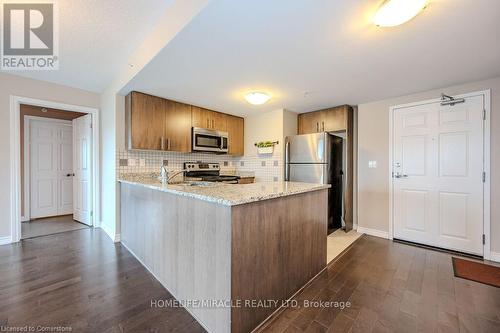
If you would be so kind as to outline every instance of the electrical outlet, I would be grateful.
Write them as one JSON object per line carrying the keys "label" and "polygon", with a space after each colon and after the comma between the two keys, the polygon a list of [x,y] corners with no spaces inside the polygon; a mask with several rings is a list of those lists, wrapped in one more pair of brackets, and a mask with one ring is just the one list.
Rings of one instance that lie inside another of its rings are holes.
{"label": "electrical outlet", "polygon": [[145,159],[139,159],[139,165],[143,167],[147,165],[146,164]]}
{"label": "electrical outlet", "polygon": [[136,166],[136,159],[128,159],[128,166]]}
{"label": "electrical outlet", "polygon": [[368,162],[368,168],[377,168],[377,161],[373,160],[372,160]]}

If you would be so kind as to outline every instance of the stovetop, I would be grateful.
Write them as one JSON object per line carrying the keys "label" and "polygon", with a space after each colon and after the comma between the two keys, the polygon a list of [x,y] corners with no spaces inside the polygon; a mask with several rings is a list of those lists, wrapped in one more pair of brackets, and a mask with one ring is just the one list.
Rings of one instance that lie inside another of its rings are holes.
{"label": "stovetop", "polygon": [[220,175],[220,165],[217,163],[211,163],[189,162],[185,162],[184,165],[184,169],[189,171],[186,171],[186,177],[200,178],[204,181],[211,182],[236,182],[239,178],[238,176]]}

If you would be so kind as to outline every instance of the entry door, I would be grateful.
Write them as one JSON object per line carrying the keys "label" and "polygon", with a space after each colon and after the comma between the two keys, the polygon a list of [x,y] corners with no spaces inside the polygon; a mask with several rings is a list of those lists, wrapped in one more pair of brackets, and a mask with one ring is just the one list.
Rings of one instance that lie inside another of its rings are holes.
{"label": "entry door", "polygon": [[72,126],[70,122],[39,120],[30,120],[30,134],[30,218],[38,218],[61,215],[72,214],[73,210],[73,201],[72,180],[73,166],[72,156],[73,145]]}
{"label": "entry door", "polygon": [[442,106],[436,103],[401,108],[394,111],[393,178],[394,238],[465,252],[483,256],[482,236],[483,232],[483,139],[484,123],[483,116],[484,104],[482,96],[467,97],[465,102],[451,106]]}
{"label": "entry door", "polygon": [[75,168],[75,175],[73,183],[74,195],[74,219],[80,222],[88,225],[92,225],[92,165],[92,138],[91,115],[89,114],[73,120],[74,150],[73,161]]}

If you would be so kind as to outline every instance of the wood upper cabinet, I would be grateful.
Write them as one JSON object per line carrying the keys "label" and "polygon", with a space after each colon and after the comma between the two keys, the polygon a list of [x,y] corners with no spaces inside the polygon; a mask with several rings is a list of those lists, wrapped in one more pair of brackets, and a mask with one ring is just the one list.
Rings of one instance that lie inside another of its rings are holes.
{"label": "wood upper cabinet", "polygon": [[317,111],[300,114],[298,117],[298,126],[299,134],[305,134],[329,131],[338,131],[347,129],[347,115],[350,107],[346,105],[340,106]]}
{"label": "wood upper cabinet", "polygon": [[166,125],[165,100],[160,98],[137,92],[131,92],[126,98],[126,126],[128,149],[162,150],[162,139],[165,135]]}
{"label": "wood upper cabinet", "polygon": [[223,131],[227,131],[227,115],[219,112],[199,107],[192,106],[192,126],[214,130]]}
{"label": "wood upper cabinet", "polygon": [[242,156],[244,151],[244,140],[243,135],[245,119],[214,111],[134,91],[126,96],[126,140],[128,149],[153,150],[188,152],[192,152],[192,127],[197,127],[227,132],[229,136],[228,148],[231,155]]}
{"label": "wood upper cabinet", "polygon": [[126,128],[128,148],[131,149],[154,150],[162,150],[186,152],[191,151],[191,106],[186,104],[176,102],[153,96],[137,92],[131,92],[126,98]]}
{"label": "wood upper cabinet", "polygon": [[323,116],[322,122],[324,120],[323,131],[333,131],[346,130],[348,126],[347,121],[348,112],[350,107],[346,105],[342,106],[339,106],[320,111]]}
{"label": "wood upper cabinet", "polygon": [[305,134],[321,132],[320,126],[322,119],[322,115],[320,111],[312,112],[307,113],[299,114],[298,119],[298,128],[299,134]]}
{"label": "wood upper cabinet", "polygon": [[225,115],[227,122],[227,130],[229,137],[228,147],[229,151],[228,154],[238,156],[244,156],[244,119],[239,117],[229,115]]}
{"label": "wood upper cabinet", "polygon": [[182,152],[190,152],[192,147],[191,146],[191,105],[169,100],[166,100],[166,132],[165,136],[167,140],[167,150]]}

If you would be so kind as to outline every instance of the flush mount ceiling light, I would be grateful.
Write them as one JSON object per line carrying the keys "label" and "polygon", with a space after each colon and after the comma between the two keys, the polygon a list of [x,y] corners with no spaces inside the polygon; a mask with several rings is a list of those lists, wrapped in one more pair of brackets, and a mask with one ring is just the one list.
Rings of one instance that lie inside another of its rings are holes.
{"label": "flush mount ceiling light", "polygon": [[415,17],[418,13],[426,7],[428,0],[386,0],[378,10],[373,19],[373,23],[378,26],[387,27],[391,27],[399,25],[404,23],[410,20]]}
{"label": "flush mount ceiling light", "polygon": [[266,93],[262,92],[250,92],[245,95],[245,100],[249,103],[253,105],[261,105],[269,101],[271,97]]}

